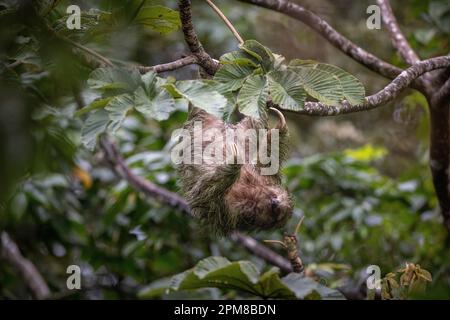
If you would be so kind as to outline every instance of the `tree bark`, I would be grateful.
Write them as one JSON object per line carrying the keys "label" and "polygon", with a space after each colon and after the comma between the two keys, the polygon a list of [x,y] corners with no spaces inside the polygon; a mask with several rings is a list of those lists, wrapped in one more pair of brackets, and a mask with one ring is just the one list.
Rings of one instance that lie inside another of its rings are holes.
{"label": "tree bark", "polygon": [[438,99],[438,100],[428,97],[428,101],[430,106],[430,131],[430,165],[434,186],[441,210],[444,225],[450,236],[450,99]]}

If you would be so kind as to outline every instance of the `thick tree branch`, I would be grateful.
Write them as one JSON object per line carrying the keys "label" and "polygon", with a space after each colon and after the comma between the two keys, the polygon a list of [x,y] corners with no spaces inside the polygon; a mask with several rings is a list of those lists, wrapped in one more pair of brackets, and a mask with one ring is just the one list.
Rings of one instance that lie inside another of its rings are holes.
{"label": "thick tree branch", "polygon": [[377,2],[380,7],[382,14],[383,20],[387,27],[393,45],[399,53],[408,64],[413,65],[421,60],[411,47],[399,27],[395,17],[392,10],[389,0],[377,0]]}
{"label": "thick tree branch", "polygon": [[115,172],[121,177],[129,183],[132,187],[148,196],[179,210],[184,213],[190,215],[190,208],[183,198],[176,194],[161,188],[147,180],[135,175],[127,165],[122,157],[119,153],[114,143],[106,136],[105,136],[100,139],[101,147],[105,154],[105,157]]}
{"label": "thick tree branch", "polygon": [[198,59],[198,63],[209,75],[213,75],[217,70],[219,66],[216,60],[212,59],[210,55],[206,52],[199,40],[194,28],[192,21],[191,8],[191,0],[179,0],[179,5],[180,17],[182,25],[182,30],[187,44],[190,50]]}
{"label": "thick tree branch", "polygon": [[[185,200],[177,194],[169,191],[158,186],[145,179],[134,174],[126,164],[123,158],[119,153],[114,143],[105,136],[100,141],[101,146],[106,158],[117,175],[125,180],[134,188],[147,196],[178,210],[185,214],[191,216],[191,212],[189,206]],[[262,245],[252,238],[237,232],[230,236],[232,240],[241,245],[253,254],[263,259],[273,265],[277,266],[282,270],[287,272],[291,271],[290,265],[289,261],[270,249]]]}
{"label": "thick tree branch", "polygon": [[148,72],[153,71],[157,73],[171,71],[181,68],[188,65],[197,64],[198,62],[198,58],[194,55],[191,55],[184,57],[175,61],[163,64],[156,65],[152,66],[138,66],[138,70],[143,74],[147,73]]}
{"label": "thick tree branch", "polygon": [[301,21],[317,32],[327,40],[334,46],[358,62],[381,75],[391,79],[394,78],[402,72],[402,70],[384,61],[370,53],[364,50],[338,32],[325,21],[314,13],[296,4],[286,0],[239,0],[239,1],[252,4],[283,13],[291,17]]}
{"label": "thick tree branch", "polygon": [[50,291],[46,283],[41,275],[33,263],[24,257],[22,255],[17,245],[9,236],[5,231],[0,233],[1,240],[1,244],[0,248],[1,256],[19,272],[23,278],[25,283],[30,289],[34,297],[38,299],[45,299],[50,295]]}
{"label": "thick tree branch", "polygon": [[365,98],[365,103],[358,105],[352,105],[345,100],[338,106],[331,106],[318,102],[306,102],[304,109],[295,113],[297,113],[314,116],[332,116],[358,112],[372,109],[381,106],[397,97],[400,92],[406,88],[416,79],[425,73],[434,70],[450,66],[450,56],[444,56],[421,61],[408,68],[399,75],[383,89],[377,93]]}

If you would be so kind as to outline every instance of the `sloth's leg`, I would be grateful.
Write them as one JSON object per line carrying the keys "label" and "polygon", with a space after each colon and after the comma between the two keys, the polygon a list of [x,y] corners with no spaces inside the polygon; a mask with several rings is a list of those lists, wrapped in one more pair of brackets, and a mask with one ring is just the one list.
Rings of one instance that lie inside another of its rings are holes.
{"label": "sloth's leg", "polygon": [[275,128],[269,130],[267,137],[267,144],[269,148],[272,146],[272,136],[274,136],[274,130],[278,130],[278,135],[279,139],[277,145],[278,143],[278,148],[280,165],[287,160],[289,152],[289,133],[285,119],[283,114],[279,110],[274,108],[269,109],[273,111],[279,116],[279,121]]}

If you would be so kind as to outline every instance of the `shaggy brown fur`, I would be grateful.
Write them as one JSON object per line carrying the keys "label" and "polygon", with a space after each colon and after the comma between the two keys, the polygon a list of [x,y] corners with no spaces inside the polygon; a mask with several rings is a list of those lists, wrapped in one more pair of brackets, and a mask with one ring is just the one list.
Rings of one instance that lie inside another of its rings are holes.
{"label": "shaggy brown fur", "polygon": [[[225,235],[237,229],[241,230],[270,229],[283,226],[292,213],[292,204],[288,193],[281,185],[281,177],[279,172],[271,176],[260,174],[261,165],[246,162],[242,164],[181,164],[178,168],[182,192],[190,205],[193,215],[200,219],[217,234]],[[199,109],[193,108],[189,114],[189,118],[184,127],[190,132],[192,137],[194,133],[194,121],[202,121],[203,132],[211,128],[219,129],[222,133],[227,129],[267,128],[267,122],[247,117],[236,124],[229,124]],[[280,162],[287,156],[288,140],[288,131],[285,125],[280,128],[280,144],[279,148]],[[238,154],[246,154],[242,148],[232,142],[226,141],[224,149],[231,150]],[[203,150],[207,144],[211,141],[203,141]],[[270,146],[270,134],[268,145]],[[244,148],[248,148],[247,144]]]}

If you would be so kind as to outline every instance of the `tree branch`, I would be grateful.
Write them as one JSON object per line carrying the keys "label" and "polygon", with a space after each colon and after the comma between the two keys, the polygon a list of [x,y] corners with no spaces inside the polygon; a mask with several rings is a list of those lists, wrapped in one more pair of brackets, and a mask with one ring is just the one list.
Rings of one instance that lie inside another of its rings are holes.
{"label": "tree branch", "polygon": [[438,92],[436,93],[434,97],[432,97],[435,102],[435,104],[438,104],[440,102],[444,102],[444,100],[450,100],[450,77],[440,88]]}
{"label": "tree branch", "polygon": [[393,79],[403,71],[400,68],[393,66],[361,48],[338,32],[325,21],[314,13],[296,4],[286,0],[239,0],[239,1],[252,4],[283,13],[291,17],[301,21],[317,32],[327,40],[334,46],[341,51],[363,65],[379,74],[388,78]]}
{"label": "tree branch", "polygon": [[[192,216],[189,206],[184,198],[175,193],[162,188],[154,184],[149,181],[134,174],[126,164],[123,158],[119,153],[116,146],[108,137],[105,136],[99,141],[106,158],[117,175],[125,180],[134,188],[138,191],[143,193],[147,196],[178,210],[185,214]],[[270,249],[262,245],[252,238],[237,232],[231,235],[231,239],[244,247],[253,254],[263,259],[273,265],[278,266],[282,271],[290,272],[291,269],[289,261]]]}
{"label": "tree branch", "polygon": [[344,100],[339,106],[331,106],[318,102],[306,102],[303,110],[295,111],[297,113],[314,116],[333,116],[369,110],[381,106],[397,97],[401,91],[408,87],[413,81],[425,73],[434,70],[450,66],[450,56],[443,56],[421,61],[408,68],[399,75],[383,89],[377,93],[365,98],[365,103],[358,105],[351,105],[348,101]]}
{"label": "tree branch", "polygon": [[24,280],[25,284],[29,287],[35,298],[40,299],[45,299],[50,295],[50,291],[46,283],[41,275],[33,263],[24,257],[22,255],[16,243],[8,235],[5,231],[0,234],[1,238],[1,247],[0,245],[1,256],[20,272]]}
{"label": "tree branch", "polygon": [[392,10],[389,0],[376,0],[381,9],[382,13],[383,20],[386,25],[390,35],[391,40],[393,45],[399,53],[408,64],[413,65],[421,60],[411,47],[399,27],[395,17]]}
{"label": "tree branch", "polygon": [[184,199],[177,194],[161,188],[147,180],[133,174],[130,168],[126,164],[115,145],[107,136],[103,136],[100,140],[100,144],[105,154],[105,157],[117,175],[121,177],[129,183],[132,187],[148,196],[179,210],[184,213],[190,215],[190,208]]}
{"label": "tree branch", "polygon": [[256,256],[257,256],[269,263],[280,268],[283,272],[292,272],[291,263],[286,259],[265,246],[262,245],[257,241],[253,238],[242,234],[238,232],[236,232],[231,235],[231,239],[237,243],[238,243],[244,247],[250,252]]}
{"label": "tree branch", "polygon": [[190,50],[198,59],[198,63],[209,75],[213,75],[217,70],[219,66],[218,62],[211,57],[205,50],[200,42],[196,33],[192,22],[191,7],[191,0],[179,0],[179,8],[183,34],[186,42]]}
{"label": "tree branch", "polygon": [[138,66],[138,71],[139,69],[140,73],[144,74],[148,72],[153,71],[157,73],[171,71],[181,68],[188,65],[197,64],[198,62],[198,58],[194,55],[190,55],[168,63],[151,66]]}

